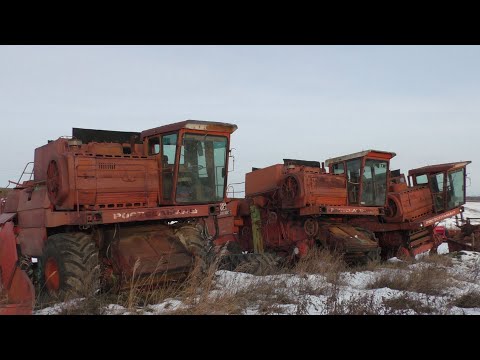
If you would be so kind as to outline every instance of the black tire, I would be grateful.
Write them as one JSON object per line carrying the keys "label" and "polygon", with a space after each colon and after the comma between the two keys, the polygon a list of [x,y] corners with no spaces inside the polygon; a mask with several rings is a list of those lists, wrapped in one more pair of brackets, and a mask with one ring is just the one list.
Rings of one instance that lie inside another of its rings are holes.
{"label": "black tire", "polygon": [[[63,300],[69,297],[89,296],[97,290],[99,286],[99,272],[98,251],[90,235],[83,233],[62,233],[53,235],[48,238],[44,252],[40,262],[40,275],[41,289],[46,292],[51,296]],[[57,271],[52,271],[48,264],[55,264]]]}
{"label": "black tire", "polygon": [[195,266],[199,266],[202,272],[207,272],[211,262],[210,259],[210,247],[207,240],[202,236],[202,230],[196,226],[190,225],[185,225],[178,228],[175,232],[175,234],[184,245],[190,253],[194,256],[195,262]]}
{"label": "black tire", "polygon": [[219,270],[227,270],[247,273],[255,275],[265,275],[273,272],[280,264],[280,257],[274,254],[268,253],[258,254],[251,253],[247,254],[234,254],[222,256],[219,263]]}

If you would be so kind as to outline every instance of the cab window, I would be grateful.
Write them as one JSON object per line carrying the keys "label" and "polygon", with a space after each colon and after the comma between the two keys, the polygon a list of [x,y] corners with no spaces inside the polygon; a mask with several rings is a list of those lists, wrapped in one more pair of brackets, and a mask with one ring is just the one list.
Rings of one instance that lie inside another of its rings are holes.
{"label": "cab window", "polygon": [[149,139],[148,144],[148,154],[151,155],[156,155],[160,153],[160,138],[158,137],[153,137]]}

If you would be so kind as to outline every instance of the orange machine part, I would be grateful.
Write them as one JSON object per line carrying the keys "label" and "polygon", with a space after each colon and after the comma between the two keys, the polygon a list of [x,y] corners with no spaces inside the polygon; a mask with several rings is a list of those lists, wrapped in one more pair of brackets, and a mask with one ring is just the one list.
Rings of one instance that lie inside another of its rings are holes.
{"label": "orange machine part", "polygon": [[4,303],[0,302],[0,315],[23,314],[32,314],[34,297],[34,287],[26,273],[19,268],[14,230],[14,226],[12,222],[6,222],[0,230],[0,268],[1,278],[0,295],[1,299],[6,299]]}
{"label": "orange machine part", "polygon": [[388,195],[387,205],[389,210],[386,215],[385,218],[387,222],[403,222],[405,221],[410,222],[428,215],[432,213],[433,207],[430,189],[424,185],[420,187],[412,188],[399,192],[394,193],[390,192]]}

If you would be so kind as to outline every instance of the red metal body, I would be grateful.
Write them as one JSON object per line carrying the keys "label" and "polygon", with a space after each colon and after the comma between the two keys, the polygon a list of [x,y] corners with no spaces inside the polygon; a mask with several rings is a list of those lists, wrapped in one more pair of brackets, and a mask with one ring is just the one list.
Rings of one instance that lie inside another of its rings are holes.
{"label": "red metal body", "polygon": [[[358,219],[359,224],[384,214],[386,199],[388,161],[396,154],[380,151],[367,151],[329,160],[330,174],[320,163],[300,160],[284,160],[284,164],[278,164],[262,169],[257,169],[245,175],[246,199],[234,201],[231,207],[239,209],[235,220],[239,225],[238,233],[240,245],[248,251],[254,250],[253,241],[252,222],[250,218],[249,206],[254,205],[259,208],[261,220],[261,231],[263,243],[266,251],[272,251],[284,256],[302,257],[313,247],[318,246],[341,251],[349,258],[375,258],[380,250],[378,242],[373,233],[354,224],[349,223],[349,219]],[[355,169],[355,175],[360,177],[364,174],[366,165],[377,169],[378,174],[366,178],[360,186],[352,186],[354,174],[346,164],[352,160],[359,167]],[[341,173],[333,172],[333,167],[341,167],[345,170]]]}
{"label": "red metal body", "polygon": [[[97,246],[99,259],[106,273],[121,276],[179,273],[186,273],[193,262],[194,245],[198,247],[200,241],[207,240],[203,233],[218,239],[231,237],[233,223],[228,216],[229,211],[225,205],[230,137],[237,125],[193,120],[188,120],[137,133],[81,129],[74,129],[72,138],[59,138],[35,150],[34,173],[33,179],[17,185],[0,205],[2,222],[16,226],[14,240],[23,256],[40,258],[40,264],[51,278],[61,268],[61,259],[48,258],[45,252],[52,237],[73,234],[80,239],[83,232]],[[12,254],[10,250],[1,254],[0,263],[11,269]],[[60,288],[65,276],[61,274],[60,278],[53,284],[51,279],[47,281],[51,288]],[[197,243],[190,243],[192,235]]]}
{"label": "red metal body", "polygon": [[18,263],[18,258],[16,246],[16,237],[14,231],[14,225],[12,220],[4,223],[0,224],[0,303],[0,315],[27,315],[32,313],[34,300],[34,290],[33,285],[25,272],[20,269]]}
{"label": "red metal body", "polygon": [[433,165],[415,169],[409,171],[409,185],[406,184],[404,175],[400,175],[390,178],[390,184],[388,196],[388,202],[383,220],[389,224],[382,227],[380,232],[379,227],[369,224],[365,226],[375,232],[380,240],[384,257],[394,255],[403,256],[407,254],[411,256],[430,250],[435,250],[446,238],[434,230],[435,226],[441,221],[459,214],[463,211],[462,206],[465,202],[465,181],[466,177],[465,168],[470,162],[462,162]]}

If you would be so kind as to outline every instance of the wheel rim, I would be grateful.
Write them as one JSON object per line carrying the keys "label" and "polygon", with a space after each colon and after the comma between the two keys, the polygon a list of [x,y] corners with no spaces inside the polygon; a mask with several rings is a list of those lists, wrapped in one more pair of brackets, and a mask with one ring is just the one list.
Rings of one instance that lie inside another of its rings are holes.
{"label": "wheel rim", "polygon": [[58,265],[55,259],[51,258],[49,258],[46,263],[45,266],[45,281],[47,289],[51,291],[58,291],[60,287],[60,277],[58,269]]}

